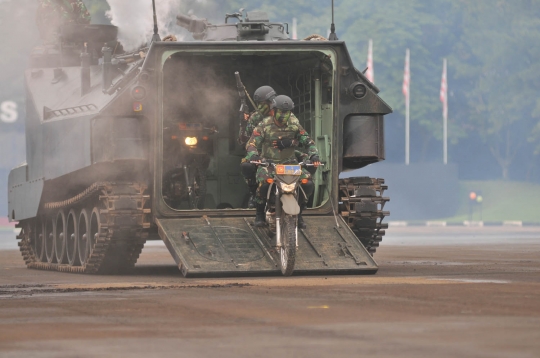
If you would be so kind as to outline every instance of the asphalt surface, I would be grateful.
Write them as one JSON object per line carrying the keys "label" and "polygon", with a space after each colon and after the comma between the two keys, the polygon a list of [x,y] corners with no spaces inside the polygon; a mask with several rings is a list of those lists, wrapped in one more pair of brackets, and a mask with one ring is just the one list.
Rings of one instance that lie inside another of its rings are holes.
{"label": "asphalt surface", "polygon": [[414,228],[390,228],[375,258],[380,266],[379,273],[369,276],[340,276],[243,278],[225,279],[184,279],[163,244],[152,241],[145,249],[133,274],[121,276],[93,276],[31,270],[25,268],[19,253],[8,246],[0,235],[0,246],[9,248],[0,252],[0,357],[143,357],[156,355],[190,357],[326,357],[357,356],[384,357],[540,357],[540,228]]}

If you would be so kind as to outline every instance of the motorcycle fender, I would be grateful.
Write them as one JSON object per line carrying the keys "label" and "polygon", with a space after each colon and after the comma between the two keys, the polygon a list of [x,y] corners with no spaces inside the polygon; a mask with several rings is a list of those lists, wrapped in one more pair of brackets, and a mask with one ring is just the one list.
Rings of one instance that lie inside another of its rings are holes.
{"label": "motorcycle fender", "polygon": [[282,206],[283,210],[286,214],[293,215],[298,215],[300,212],[300,208],[296,199],[293,194],[283,194],[280,199],[282,203]]}

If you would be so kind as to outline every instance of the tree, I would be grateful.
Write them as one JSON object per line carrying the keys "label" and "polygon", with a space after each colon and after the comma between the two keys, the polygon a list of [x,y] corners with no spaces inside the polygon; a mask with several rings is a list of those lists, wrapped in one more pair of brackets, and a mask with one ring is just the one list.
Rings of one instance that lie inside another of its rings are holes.
{"label": "tree", "polygon": [[509,169],[519,151],[527,144],[526,138],[532,129],[533,123],[532,119],[537,99],[532,94],[540,91],[540,49],[534,45],[540,43],[540,0],[500,0],[495,2],[490,0],[467,1],[461,0],[455,5],[462,9],[464,15],[462,36],[455,48],[455,62],[460,64],[457,72],[460,77],[468,79],[470,86],[467,92],[470,111],[470,119],[500,166],[503,179],[509,179]]}

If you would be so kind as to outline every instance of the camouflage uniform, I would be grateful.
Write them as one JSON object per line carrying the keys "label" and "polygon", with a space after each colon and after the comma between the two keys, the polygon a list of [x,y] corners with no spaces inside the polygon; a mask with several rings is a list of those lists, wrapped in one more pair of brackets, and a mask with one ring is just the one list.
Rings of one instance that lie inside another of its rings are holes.
{"label": "camouflage uniform", "polygon": [[37,22],[40,32],[45,40],[53,40],[60,26],[67,23],[89,24],[91,20],[91,16],[82,0],[39,0],[37,16]]}
{"label": "camouflage uniform", "polygon": [[[273,115],[273,112],[267,103],[259,103],[258,110],[252,112],[246,121],[245,126],[240,126],[238,138],[238,142],[242,145],[245,145],[251,136],[255,127],[263,120],[265,115]],[[247,185],[249,186],[250,196],[248,203],[248,208],[254,207],[256,200],[255,201],[257,185],[256,174],[257,167],[254,164],[250,164],[248,158],[242,158],[241,165],[241,172]]]}
{"label": "camouflage uniform", "polygon": [[245,127],[240,126],[238,137],[238,142],[243,145],[247,144],[244,138],[250,138],[252,133],[255,128],[264,118],[262,114],[258,111],[253,111],[255,112],[252,112],[247,120]]}
{"label": "camouflage uniform", "polygon": [[[299,159],[305,159],[310,158],[314,155],[318,155],[318,151],[314,142],[300,124],[297,118],[291,112],[291,116],[283,126],[278,126],[273,117],[267,117],[255,128],[251,137],[246,146],[247,152],[246,160],[250,160],[252,156],[259,155],[263,158],[268,159],[275,163],[297,163]],[[263,204],[266,199],[260,189],[266,180],[273,177],[273,167],[258,166],[256,178],[258,184],[257,193],[257,204]],[[280,150],[273,147],[272,141],[284,138],[288,138],[293,140],[293,146]],[[303,167],[302,172],[301,179],[311,179],[311,174]],[[306,154],[299,151],[295,150],[295,145],[301,145],[308,149]]]}

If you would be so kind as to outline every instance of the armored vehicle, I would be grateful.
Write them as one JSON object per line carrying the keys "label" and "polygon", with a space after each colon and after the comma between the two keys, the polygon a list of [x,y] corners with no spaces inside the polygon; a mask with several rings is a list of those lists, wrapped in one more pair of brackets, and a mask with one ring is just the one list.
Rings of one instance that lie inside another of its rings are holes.
{"label": "armored vehicle", "polygon": [[353,64],[345,43],[332,33],[330,41],[315,35],[300,41],[288,38],[288,24],[270,22],[265,12],[227,14],[224,24],[215,25],[194,16],[177,15],[178,24],[191,32],[195,41],[161,41],[155,27],[153,40],[149,46],[132,53],[119,53],[116,27],[107,25],[65,25],[61,32],[61,46],[40,46],[34,51],[25,77],[27,94],[26,141],[27,162],[11,171],[9,178],[9,218],[22,228],[17,238],[25,262],[29,268],[84,273],[111,273],[133,268],[147,240],[163,240],[184,276],[217,276],[279,274],[274,238],[266,229],[253,226],[254,211],[247,206],[249,191],[240,172],[241,159],[246,155],[245,147],[237,143],[239,99],[234,74],[239,71],[248,93],[265,84],[295,101],[294,114],[316,143],[323,164],[314,174],[315,191],[304,214],[307,229],[299,229],[295,273],[376,273],[378,266],[372,257],[388,225],[383,224],[386,186],[383,179],[364,177],[339,179],[339,173],[384,160],[383,116],[392,110],[378,95],[379,90]]}

